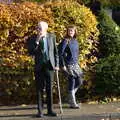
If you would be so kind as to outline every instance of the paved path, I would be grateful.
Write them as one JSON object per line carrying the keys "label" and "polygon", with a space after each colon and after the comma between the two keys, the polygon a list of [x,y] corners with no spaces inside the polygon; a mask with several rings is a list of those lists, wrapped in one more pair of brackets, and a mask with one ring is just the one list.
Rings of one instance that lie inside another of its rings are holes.
{"label": "paved path", "polygon": [[[70,109],[66,107],[63,108],[63,112],[64,112],[62,116],[62,120],[120,120],[120,102],[115,102],[117,103],[101,104],[81,104],[81,109]],[[36,105],[29,105],[25,106],[0,106],[0,120],[61,120],[61,118],[60,114],[57,116],[59,117],[49,117],[45,116],[44,118],[40,119],[41,118],[36,118],[35,116],[37,112],[36,109]],[[58,113],[60,113],[60,112],[57,106],[54,105],[54,110]],[[45,108],[44,113],[46,113],[46,109]]]}

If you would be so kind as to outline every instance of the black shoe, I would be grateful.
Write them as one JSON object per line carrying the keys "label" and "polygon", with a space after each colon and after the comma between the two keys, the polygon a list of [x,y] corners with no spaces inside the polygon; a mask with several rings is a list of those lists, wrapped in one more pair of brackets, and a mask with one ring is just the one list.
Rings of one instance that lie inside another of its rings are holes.
{"label": "black shoe", "polygon": [[76,106],[70,106],[70,108],[75,109],[80,109],[80,107]]}
{"label": "black shoe", "polygon": [[39,113],[35,116],[38,118],[42,118],[43,116],[44,115]]}
{"label": "black shoe", "polygon": [[58,114],[52,111],[50,112],[48,112],[47,115],[48,116],[56,117],[57,115]]}

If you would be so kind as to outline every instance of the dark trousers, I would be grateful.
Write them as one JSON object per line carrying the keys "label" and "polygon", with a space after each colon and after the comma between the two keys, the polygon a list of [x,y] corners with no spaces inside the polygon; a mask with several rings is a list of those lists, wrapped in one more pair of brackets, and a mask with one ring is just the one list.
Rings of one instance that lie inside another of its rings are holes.
{"label": "dark trousers", "polygon": [[51,66],[49,65],[51,64],[45,64],[47,65],[42,65],[42,66],[39,70],[35,70],[35,78],[36,82],[37,98],[37,105],[38,111],[41,115],[42,111],[43,101],[42,102],[43,95],[43,91],[45,87],[46,91],[47,99],[46,97],[47,107],[48,113],[52,111],[53,98],[52,95],[52,82],[54,78],[54,72]]}
{"label": "dark trousers", "polygon": [[67,77],[68,81],[68,90],[71,91],[75,89],[80,87],[83,83],[82,84],[83,80],[82,75],[80,76],[75,76],[71,75],[69,71],[62,71],[65,76]]}
{"label": "dark trousers", "polygon": [[78,77],[68,76],[69,83],[68,86],[68,90],[71,91],[77,88],[81,85],[81,81],[80,77]]}

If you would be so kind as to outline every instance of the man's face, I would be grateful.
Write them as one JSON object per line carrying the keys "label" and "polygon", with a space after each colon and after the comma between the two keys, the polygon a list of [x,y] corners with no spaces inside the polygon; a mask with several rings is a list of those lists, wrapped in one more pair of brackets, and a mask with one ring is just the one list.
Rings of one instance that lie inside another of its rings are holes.
{"label": "man's face", "polygon": [[39,25],[37,28],[38,34],[43,35],[47,32],[47,28],[44,26],[43,25]]}

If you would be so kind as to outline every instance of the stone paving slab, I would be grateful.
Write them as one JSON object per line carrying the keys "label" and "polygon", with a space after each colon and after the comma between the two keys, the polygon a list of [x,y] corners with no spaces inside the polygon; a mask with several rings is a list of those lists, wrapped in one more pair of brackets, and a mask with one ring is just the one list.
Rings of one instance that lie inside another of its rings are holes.
{"label": "stone paving slab", "polygon": [[[71,109],[67,107],[64,106],[63,109],[63,114],[61,119],[60,111],[57,105],[54,105],[54,110],[58,113],[58,117],[49,117],[45,116],[45,117],[41,119],[42,118],[37,118],[35,117],[37,112],[36,107],[36,105],[18,106],[0,106],[0,120],[120,120],[120,102],[115,102],[117,103],[101,104],[81,104],[81,109]],[[46,106],[43,112],[46,113]]]}
{"label": "stone paving slab", "polygon": [[36,118],[35,115],[31,115],[29,114],[24,116],[18,115],[20,116],[5,116],[7,117],[3,116],[5,117],[0,117],[0,120],[34,120],[32,119],[37,120],[120,120],[120,115],[118,112],[115,116],[114,114],[110,116],[108,115],[101,114],[97,115],[91,114],[93,115],[87,115],[73,116],[64,116],[61,118],[60,116],[56,117],[48,117],[40,118]]}

